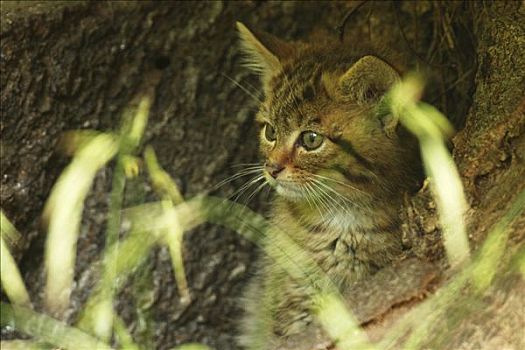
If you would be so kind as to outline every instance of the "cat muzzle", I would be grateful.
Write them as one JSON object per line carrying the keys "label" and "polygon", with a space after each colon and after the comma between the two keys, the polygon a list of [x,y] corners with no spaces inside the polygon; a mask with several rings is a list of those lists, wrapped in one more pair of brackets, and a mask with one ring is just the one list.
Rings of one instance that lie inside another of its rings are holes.
{"label": "cat muzzle", "polygon": [[276,179],[280,172],[281,173],[284,169],[285,168],[283,165],[276,163],[266,163],[265,165],[265,169],[268,173],[269,175],[275,179]]}

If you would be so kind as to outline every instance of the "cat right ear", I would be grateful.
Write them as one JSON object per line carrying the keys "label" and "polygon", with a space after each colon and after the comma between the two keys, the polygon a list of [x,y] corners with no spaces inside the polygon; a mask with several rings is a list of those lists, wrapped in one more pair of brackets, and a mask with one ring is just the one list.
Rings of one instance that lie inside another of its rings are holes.
{"label": "cat right ear", "polygon": [[380,98],[397,82],[401,79],[399,73],[390,65],[378,57],[369,55],[361,58],[340,77],[339,82],[341,90],[344,95],[351,96],[355,99],[361,101],[373,101]]}
{"label": "cat right ear", "polygon": [[247,56],[246,65],[254,71],[262,75],[263,82],[267,82],[269,78],[281,70],[283,60],[293,55],[295,51],[293,46],[272,35],[265,32],[249,30],[243,23],[237,21],[236,25],[240,35],[242,49]]}
{"label": "cat right ear", "polygon": [[[400,75],[390,64],[375,56],[368,55],[361,58],[339,78],[339,85],[342,93],[347,96],[351,96],[353,100],[368,103],[378,103],[393,85],[401,79]],[[387,135],[392,136],[398,124],[398,118],[389,113],[380,112],[380,116],[383,129]]]}

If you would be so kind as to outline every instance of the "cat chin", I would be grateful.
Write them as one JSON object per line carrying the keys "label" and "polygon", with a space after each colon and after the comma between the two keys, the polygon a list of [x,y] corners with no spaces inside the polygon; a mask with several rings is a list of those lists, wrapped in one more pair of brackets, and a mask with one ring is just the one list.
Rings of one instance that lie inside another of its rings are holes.
{"label": "cat chin", "polygon": [[304,195],[302,191],[298,189],[296,189],[290,186],[284,186],[278,183],[277,183],[273,186],[277,193],[277,194],[281,196],[294,201],[298,201],[304,198]]}
{"label": "cat chin", "polygon": [[280,181],[273,178],[269,175],[265,173],[265,178],[267,183],[276,191],[278,195],[290,200],[298,201],[305,198],[305,195],[301,189],[296,185],[294,185],[292,181]]}

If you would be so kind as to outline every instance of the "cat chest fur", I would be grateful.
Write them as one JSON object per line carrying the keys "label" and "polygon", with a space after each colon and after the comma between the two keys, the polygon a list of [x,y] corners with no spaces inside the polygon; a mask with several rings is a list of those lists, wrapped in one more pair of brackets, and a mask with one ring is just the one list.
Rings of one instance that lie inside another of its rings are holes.
{"label": "cat chest fur", "polygon": [[386,265],[394,258],[401,253],[400,232],[400,223],[397,219],[397,206],[393,203],[381,208],[366,208],[334,206],[329,213],[324,213],[310,206],[279,198],[275,200],[272,214],[272,222],[291,237],[302,249],[308,252],[319,266],[341,289],[345,289],[352,283]]}
{"label": "cat chest fur", "polygon": [[[366,276],[387,264],[401,251],[398,233],[398,223],[394,222],[389,226],[379,225],[379,220],[373,228],[367,226],[369,219],[358,220],[361,214],[357,211],[351,216],[348,211],[335,213],[328,219],[314,213],[295,207],[293,202],[277,199],[274,204],[271,220],[278,230],[268,230],[267,250],[284,248],[274,244],[273,235],[286,234],[315,261],[321,269],[343,292],[356,281]],[[291,277],[283,266],[283,262],[277,262],[268,256],[263,256],[258,265],[258,272],[251,284],[246,295],[246,307],[247,315],[242,325],[241,343],[251,349],[279,349],[279,339],[302,331],[310,323],[315,321],[311,313],[312,302],[304,282],[300,282]],[[297,262],[293,256],[286,264],[293,264]]]}

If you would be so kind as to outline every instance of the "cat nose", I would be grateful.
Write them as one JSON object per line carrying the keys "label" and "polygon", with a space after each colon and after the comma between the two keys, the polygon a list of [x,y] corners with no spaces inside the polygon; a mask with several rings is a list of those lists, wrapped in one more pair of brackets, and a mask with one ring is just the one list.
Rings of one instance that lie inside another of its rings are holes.
{"label": "cat nose", "polygon": [[285,168],[283,165],[276,163],[268,163],[268,161],[265,165],[265,170],[274,178],[276,178],[281,171]]}

